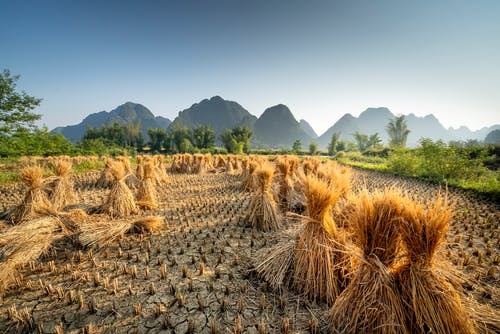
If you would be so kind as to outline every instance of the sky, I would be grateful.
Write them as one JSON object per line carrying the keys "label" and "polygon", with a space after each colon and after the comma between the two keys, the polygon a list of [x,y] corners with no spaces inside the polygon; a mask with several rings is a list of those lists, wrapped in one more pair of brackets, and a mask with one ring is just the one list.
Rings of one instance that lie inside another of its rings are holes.
{"label": "sky", "polygon": [[0,70],[6,68],[13,74],[21,74],[17,88],[44,100],[36,111],[49,128],[79,123],[88,114],[104,110],[109,111],[127,101],[143,104],[155,114],[174,119],[179,112],[204,99],[217,95],[239,103],[257,117],[268,107],[281,103],[286,104],[297,119],[306,119],[320,135],[346,113],[357,116],[368,107],[387,107],[395,114],[435,115],[445,127],[466,125],[473,130],[500,122],[500,0],[397,0],[295,1],[257,0],[103,1],[42,1],[0,0]]}

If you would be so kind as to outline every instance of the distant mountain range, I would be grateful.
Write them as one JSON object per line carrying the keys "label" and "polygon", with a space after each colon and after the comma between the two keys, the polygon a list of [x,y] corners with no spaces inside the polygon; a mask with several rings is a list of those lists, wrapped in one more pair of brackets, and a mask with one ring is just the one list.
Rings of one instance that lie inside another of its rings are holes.
{"label": "distant mountain range", "polygon": [[[237,102],[225,100],[219,96],[215,96],[209,99],[205,99],[180,112],[172,122],[168,119],[160,116],[155,117],[151,111],[142,105],[128,102],[109,112],[104,111],[88,115],[83,121],[76,125],[55,128],[53,132],[58,132],[75,142],[82,138],[87,126],[98,127],[105,124],[110,125],[116,122],[120,124],[133,123],[140,123],[143,135],[147,138],[147,128],[154,127],[165,128],[179,126],[183,126],[191,128],[200,125],[209,125],[214,129],[217,139],[225,129],[240,126],[246,126],[253,130],[252,146],[260,148],[280,148],[291,147],[294,141],[300,139],[304,148],[312,141],[316,141],[320,149],[325,149],[330,141],[333,133],[340,132],[340,140],[353,140],[352,135],[357,131],[370,135],[377,132],[384,143],[388,143],[388,138],[385,128],[387,124],[395,116],[388,108],[368,108],[356,118],[350,114],[345,114],[324,133],[319,137],[306,120],[297,121],[290,110],[286,105],[280,104],[269,108],[258,118],[250,113]],[[421,138],[441,139],[445,141],[473,139],[483,141],[489,133],[495,130],[500,130],[499,124],[473,131],[464,126],[457,129],[451,128],[447,129],[431,114],[421,118],[410,113],[406,118],[408,127],[411,131],[408,138],[407,146],[416,146]]]}
{"label": "distant mountain range", "polygon": [[115,122],[121,125],[131,123],[135,124],[140,123],[141,125],[141,132],[145,138],[149,138],[147,131],[148,128],[166,128],[170,125],[171,121],[167,118],[160,116],[155,117],[151,111],[142,105],[130,102],[126,102],[125,104],[121,105],[109,112],[103,111],[91,114],[78,124],[64,127],[58,127],[52,130],[54,132],[60,133],[72,141],[76,142],[82,139],[86,131],[86,126],[99,127],[102,125],[113,125]]}

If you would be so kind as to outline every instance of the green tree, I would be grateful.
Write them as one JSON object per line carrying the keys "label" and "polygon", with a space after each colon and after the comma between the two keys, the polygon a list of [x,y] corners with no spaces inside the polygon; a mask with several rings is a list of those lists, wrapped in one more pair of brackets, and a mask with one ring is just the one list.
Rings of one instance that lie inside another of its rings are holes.
{"label": "green tree", "polygon": [[[171,128],[169,136],[171,139],[171,144],[168,146],[172,146],[172,148],[175,152],[184,153],[186,152],[187,148],[193,147],[192,146],[190,139],[191,135],[189,129],[186,127],[181,127],[177,125],[172,129]],[[189,146],[186,141],[190,141]]]}
{"label": "green tree", "polygon": [[318,146],[316,142],[311,142],[309,145],[309,151],[310,155],[316,155],[318,151]]}
{"label": "green tree", "polygon": [[252,130],[246,127],[236,127],[232,129],[227,129],[218,136],[229,153],[233,153],[237,154],[248,153],[250,149],[250,140],[253,134]]}
{"label": "green tree", "polygon": [[298,140],[295,140],[292,146],[292,150],[294,154],[300,154],[302,150],[302,144],[300,139],[296,139]]}
{"label": "green tree", "polygon": [[362,152],[366,150],[368,146],[368,141],[369,139],[367,135],[357,132],[356,131],[353,135],[354,140],[355,139],[358,149]]}
{"label": "green tree", "polygon": [[380,145],[382,141],[380,138],[378,133],[372,134],[374,135],[369,136],[368,141],[368,147],[366,148],[372,148]]}
{"label": "green tree", "polygon": [[337,151],[337,147],[339,140],[340,136],[340,132],[337,132],[332,134],[331,140],[328,146],[328,154],[331,156],[335,155],[336,151]]}
{"label": "green tree", "polygon": [[404,148],[406,145],[407,138],[410,131],[407,127],[405,116],[401,115],[396,117],[392,120],[390,120],[386,128],[388,134],[390,138],[389,145],[391,146]]}
{"label": "green tree", "polygon": [[19,75],[11,76],[10,71],[4,68],[3,73],[0,73],[0,136],[11,135],[20,132],[28,132],[36,130],[35,121],[40,119],[41,115],[32,113],[31,111],[38,106],[42,100],[28,95],[24,92],[16,92],[16,82],[20,77]]}
{"label": "green tree", "polygon": [[192,143],[196,148],[201,149],[209,149],[215,147],[215,133],[212,127],[208,125],[199,125],[191,130],[190,137]]}
{"label": "green tree", "polygon": [[148,128],[148,134],[150,138],[150,147],[151,151],[156,152],[162,151],[161,150],[162,146],[167,137],[167,134],[166,129],[162,128]]}

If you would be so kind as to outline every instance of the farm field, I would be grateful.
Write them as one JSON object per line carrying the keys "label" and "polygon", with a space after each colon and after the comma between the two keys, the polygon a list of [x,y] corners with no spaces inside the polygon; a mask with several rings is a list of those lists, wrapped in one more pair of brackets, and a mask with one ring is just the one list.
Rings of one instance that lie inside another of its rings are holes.
{"label": "farm field", "polygon": [[[20,265],[13,279],[3,291],[0,301],[0,332],[87,333],[306,333],[328,332],[332,302],[308,298],[291,287],[275,289],[254,270],[258,260],[268,255],[273,246],[292,240],[305,223],[296,214],[307,215],[303,208],[293,208],[295,215],[285,215],[278,228],[263,231],[247,225],[248,216],[256,186],[250,191],[241,185],[251,175],[236,159],[232,162],[221,163],[205,170],[192,170],[188,173],[178,172],[170,164],[160,164],[163,178],[153,185],[156,190],[156,205],[142,205],[142,209],[124,216],[111,218],[107,213],[93,210],[105,202],[113,185],[103,184],[101,171],[69,176],[74,184],[75,203],[64,210],[78,212],[68,218],[77,226],[74,233],[54,241],[39,258]],[[495,332],[500,318],[500,241],[499,236],[500,204],[459,189],[449,189],[448,200],[453,210],[445,243],[438,254],[448,266],[449,280],[460,295],[464,307],[474,309],[474,320],[481,315],[478,332]],[[432,206],[442,189],[429,183],[379,172],[353,169],[350,178],[351,194],[338,201],[332,216],[339,230],[348,230],[344,211],[350,213],[349,199],[360,197],[364,191],[373,192],[391,187],[406,192],[411,199],[426,208]],[[148,217],[158,217],[164,224],[150,232],[146,228],[124,235],[114,240],[93,240],[82,246],[93,225],[138,221]],[[1,187],[0,213],[22,202],[26,187],[18,183]],[[11,227],[6,220],[0,230],[0,246],[6,249],[2,237]],[[266,191],[274,194],[279,188],[276,175]],[[139,177],[132,189],[135,195],[137,187]],[[5,254],[0,254],[0,261],[6,262]],[[300,189],[295,188],[300,202]]]}

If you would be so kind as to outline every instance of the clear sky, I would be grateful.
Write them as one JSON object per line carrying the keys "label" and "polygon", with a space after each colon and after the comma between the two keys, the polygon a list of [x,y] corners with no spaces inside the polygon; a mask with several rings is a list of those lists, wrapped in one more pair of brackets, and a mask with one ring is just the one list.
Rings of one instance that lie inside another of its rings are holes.
{"label": "clear sky", "polygon": [[77,123],[89,113],[112,109],[127,101],[142,103],[155,114],[174,119],[178,112],[203,99],[216,95],[239,103],[258,117],[266,108],[279,103],[288,105],[298,120],[304,117],[320,135],[346,112],[356,116],[368,107],[388,107],[394,113],[424,115],[432,113],[447,127],[465,125],[473,129],[500,122],[500,1],[496,0],[405,0],[379,1],[369,0],[321,1],[269,0],[237,1],[184,0],[174,1],[66,1],[42,1],[0,0],[0,67],[22,76],[17,86],[30,94],[44,99],[37,111],[43,115],[42,122],[50,128]]}

